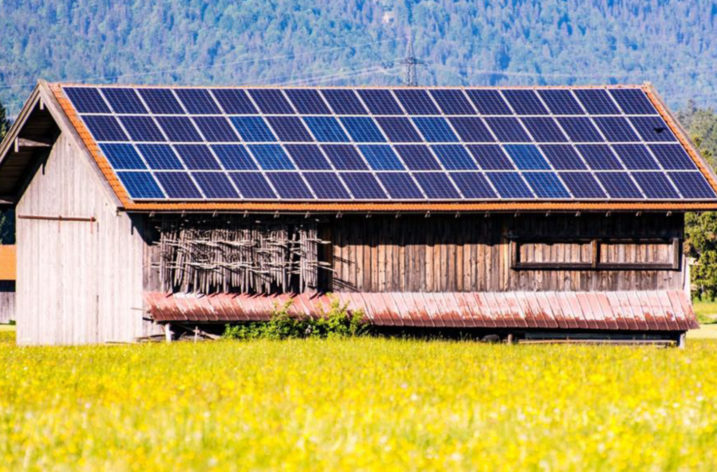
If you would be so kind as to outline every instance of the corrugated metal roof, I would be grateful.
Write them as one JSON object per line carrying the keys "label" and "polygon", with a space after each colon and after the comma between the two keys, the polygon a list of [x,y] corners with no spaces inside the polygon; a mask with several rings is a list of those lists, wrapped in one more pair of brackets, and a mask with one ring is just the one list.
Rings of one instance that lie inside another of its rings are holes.
{"label": "corrugated metal roof", "polygon": [[146,304],[153,319],[159,322],[192,322],[203,323],[261,321],[270,319],[274,311],[288,301],[292,302],[289,311],[291,316],[318,316],[327,311],[332,299],[348,305],[349,310],[363,310],[369,323],[379,326],[474,328],[627,330],[634,331],[684,331],[698,326],[690,301],[682,290],[657,290],[653,291],[580,292],[509,292],[391,293],[345,292],[328,295],[308,294],[271,296],[221,293],[212,295],[145,293]]}

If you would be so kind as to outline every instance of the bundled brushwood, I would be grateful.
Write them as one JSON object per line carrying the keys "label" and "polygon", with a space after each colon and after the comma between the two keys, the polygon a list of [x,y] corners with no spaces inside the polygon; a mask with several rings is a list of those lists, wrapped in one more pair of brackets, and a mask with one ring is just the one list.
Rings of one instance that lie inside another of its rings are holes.
{"label": "bundled brushwood", "polygon": [[296,222],[286,221],[266,222],[248,221],[244,218],[205,219],[199,218],[176,218],[164,217],[156,225],[160,255],[157,267],[162,287],[167,291],[198,292],[202,293],[227,292],[260,293],[297,292],[318,287],[318,270],[329,270],[328,265],[318,259],[318,245],[328,243],[319,239],[316,223],[309,220]]}

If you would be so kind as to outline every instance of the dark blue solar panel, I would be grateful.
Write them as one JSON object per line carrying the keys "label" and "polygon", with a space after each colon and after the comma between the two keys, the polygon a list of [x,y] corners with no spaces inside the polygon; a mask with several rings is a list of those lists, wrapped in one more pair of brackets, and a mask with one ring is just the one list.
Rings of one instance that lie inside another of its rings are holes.
{"label": "dark blue solar panel", "polygon": [[637,187],[627,173],[619,172],[601,172],[595,174],[611,198],[637,199],[641,199],[642,195]]}
{"label": "dark blue solar panel", "polygon": [[280,145],[269,144],[267,145],[249,145],[249,149],[262,169],[269,170],[284,170],[295,169],[295,167],[290,160]]}
{"label": "dark blue solar panel", "polygon": [[289,144],[285,146],[286,150],[291,156],[299,169],[308,170],[331,170],[331,166],[323,155],[319,147],[314,145]]}
{"label": "dark blue solar panel", "polygon": [[369,168],[354,146],[346,145],[325,145],[321,147],[330,161],[337,170],[365,170]]}
{"label": "dark blue solar panel", "polygon": [[188,173],[184,172],[156,172],[154,175],[164,189],[168,197],[168,198],[181,199],[197,199],[202,198],[202,195],[190,177]]}
{"label": "dark blue solar panel", "polygon": [[226,174],[222,172],[195,172],[193,175],[194,179],[197,183],[207,198],[226,199],[230,199],[239,197]]}
{"label": "dark blue solar panel", "polygon": [[146,169],[146,166],[137,152],[131,144],[99,144],[100,148],[114,169]]}
{"label": "dark blue solar panel", "polygon": [[119,171],[117,174],[119,179],[129,194],[130,198],[137,199],[164,199],[164,194],[152,176],[149,172],[127,172]]}
{"label": "dark blue solar panel", "polygon": [[328,107],[324,102],[317,90],[309,89],[287,89],[285,92],[293,104],[299,114],[332,114]]}
{"label": "dark blue solar panel", "polygon": [[155,123],[152,117],[148,116],[118,116],[119,119],[132,140],[136,141],[155,142],[166,141],[162,133]]}
{"label": "dark blue solar panel", "polygon": [[289,103],[279,89],[249,89],[248,91],[259,109],[264,113],[269,114],[292,114],[294,111]]}
{"label": "dark blue solar panel", "polygon": [[141,88],[137,90],[140,95],[151,112],[157,114],[183,114],[184,110],[170,89],[148,88]]}
{"label": "dark blue solar panel", "polygon": [[535,194],[539,198],[550,198],[561,199],[570,198],[570,194],[561,182],[557,175],[552,172],[526,172],[523,175],[528,183],[532,188]]}
{"label": "dark blue solar panel", "polygon": [[459,89],[436,89],[431,90],[431,94],[445,115],[474,115],[475,111],[463,92]]}
{"label": "dark blue solar panel", "polygon": [[487,170],[510,170],[515,169],[515,167],[499,145],[469,145],[467,148],[481,168]]}
{"label": "dark blue solar panel", "polygon": [[110,110],[97,89],[84,87],[66,87],[63,89],[75,108],[80,113],[110,113]]}
{"label": "dark blue solar panel", "polygon": [[373,174],[365,172],[340,173],[342,179],[353,195],[355,199],[372,200],[386,199],[386,195]]}
{"label": "dark blue solar panel", "polygon": [[358,147],[371,167],[376,170],[404,170],[405,168],[400,161],[390,146],[386,145],[363,145]]}
{"label": "dark blue solar panel", "polygon": [[655,108],[651,103],[644,92],[638,89],[612,89],[610,92],[624,113],[629,114],[656,114],[657,112]]}
{"label": "dark blue solar panel", "polygon": [[485,119],[488,125],[493,131],[499,141],[504,142],[531,142],[530,138],[516,118],[502,117],[490,117]]}
{"label": "dark blue solar panel", "polygon": [[516,114],[523,115],[533,115],[548,114],[548,110],[543,106],[535,92],[529,89],[503,89],[503,94],[507,101],[509,102]]}
{"label": "dark blue solar panel", "polygon": [[388,173],[380,173],[377,176],[392,199],[419,199],[423,198],[423,195],[410,176],[406,173],[390,172]]}
{"label": "dark blue solar panel", "polygon": [[195,124],[206,140],[212,142],[234,142],[239,141],[238,136],[234,129],[225,117],[207,117],[202,116],[198,117],[194,117],[193,120]]}
{"label": "dark blue solar panel", "polygon": [[369,111],[374,114],[379,115],[400,115],[404,113],[394,98],[389,89],[359,89],[358,92]]}
{"label": "dark blue solar panel", "polygon": [[621,142],[640,141],[639,137],[632,130],[629,123],[626,118],[618,117],[597,117],[594,120],[605,136],[608,141],[613,142]]}
{"label": "dark blue solar panel", "polygon": [[681,169],[688,170],[696,169],[696,165],[681,145],[675,144],[657,144],[653,145],[648,145],[663,168],[670,170],[677,170]]}
{"label": "dark blue solar panel", "polygon": [[661,172],[633,172],[632,175],[635,180],[642,189],[647,198],[652,199],[671,198],[679,198],[679,196],[673,188],[665,174]]}
{"label": "dark blue solar panel", "polygon": [[85,115],[83,118],[86,124],[96,141],[127,141],[127,137],[114,116],[92,115]]}
{"label": "dark blue solar panel", "polygon": [[592,123],[590,119],[586,117],[562,117],[557,120],[570,139],[575,142],[604,142],[604,140],[597,128]]}
{"label": "dark blue solar panel", "polygon": [[484,175],[478,172],[456,172],[449,174],[466,199],[482,199],[495,198],[496,195]]}
{"label": "dark blue solar panel", "polygon": [[244,90],[232,89],[213,89],[212,93],[226,114],[254,114],[258,113],[256,107],[254,106]]}
{"label": "dark blue solar panel", "polygon": [[151,169],[162,169],[166,170],[183,169],[184,167],[171,146],[162,144],[138,144],[137,147],[140,152]]}
{"label": "dark blue solar panel", "polygon": [[395,142],[419,142],[424,141],[418,133],[409,119],[404,117],[377,117],[376,120],[379,124],[390,141]]}
{"label": "dark blue solar panel", "polygon": [[548,117],[529,117],[525,118],[522,118],[522,121],[536,142],[567,142],[566,138],[554,120]]}
{"label": "dark blue solar panel", "polygon": [[354,115],[358,114],[362,115],[367,114],[365,109],[354,92],[353,90],[339,89],[324,89],[320,91],[324,97],[336,114],[349,115]]}
{"label": "dark blue solar panel", "polygon": [[479,89],[474,89],[470,90],[466,90],[466,92],[480,113],[486,115],[510,115],[512,112],[500,94],[497,90]]}
{"label": "dark blue solar panel", "polygon": [[384,142],[385,139],[372,119],[367,117],[340,117],[341,121],[354,141],[359,142]]}
{"label": "dark blue solar panel", "polygon": [[299,174],[283,172],[278,172],[274,173],[268,173],[267,177],[274,187],[280,198],[291,199],[299,199],[306,200],[314,198],[311,192]]}
{"label": "dark blue solar panel", "polygon": [[572,94],[570,90],[564,89],[546,89],[537,91],[552,113],[558,115],[567,115],[584,114],[584,112],[577,101]]}
{"label": "dark blue solar panel", "polygon": [[477,117],[452,117],[448,119],[457,133],[464,142],[494,142],[495,140],[490,133],[490,132],[481,119]]}
{"label": "dark blue solar panel", "polygon": [[214,152],[226,170],[255,170],[257,167],[245,147],[241,145],[213,145],[212,148]]}
{"label": "dark blue solar panel", "polygon": [[300,118],[291,116],[270,116],[266,118],[280,141],[293,142],[309,142],[314,141],[308,131],[304,126]]}
{"label": "dark blue solar panel", "polygon": [[620,114],[620,112],[608,94],[606,90],[598,89],[576,89],[574,92],[589,114]]}
{"label": "dark blue solar panel", "polygon": [[580,199],[586,199],[605,198],[606,196],[599,184],[591,174],[586,172],[561,172],[560,175],[564,182],[575,198]]}
{"label": "dark blue solar panel", "polygon": [[445,173],[441,172],[426,172],[424,173],[415,173],[414,177],[428,198],[441,199],[459,199],[460,195],[454,187],[451,181]]}
{"label": "dark blue solar panel", "polygon": [[395,94],[408,114],[415,115],[437,115],[441,113],[431,99],[426,90],[414,89],[395,89]]}
{"label": "dark blue solar panel", "polygon": [[242,197],[248,199],[276,199],[276,195],[263,175],[255,172],[232,172],[228,174],[234,182]]}
{"label": "dark blue solar panel", "polygon": [[501,198],[516,199],[522,199],[533,198],[533,195],[518,173],[506,172],[492,172],[487,174],[488,179],[490,180]]}
{"label": "dark blue solar panel", "polygon": [[644,141],[650,142],[653,141],[678,142],[675,136],[661,117],[656,116],[654,117],[632,117],[630,120]]}
{"label": "dark blue solar panel", "polygon": [[303,118],[305,122],[318,142],[348,142],[349,138],[348,137],[341,127],[338,121],[333,117],[310,117],[312,116]]}
{"label": "dark blue solar panel", "polygon": [[155,118],[169,140],[173,142],[200,142],[204,140],[199,134],[188,117],[166,116],[159,116]]}
{"label": "dark blue solar panel", "polygon": [[268,126],[261,117],[232,117],[231,121],[234,126],[244,141],[251,142],[259,142],[276,141],[276,139]]}
{"label": "dark blue solar panel", "polygon": [[413,117],[413,122],[423,135],[428,142],[458,142],[458,139],[451,129],[447,121],[443,118],[421,117]]}
{"label": "dark blue solar panel", "polygon": [[432,147],[434,152],[446,170],[474,170],[478,168],[474,161],[463,146],[457,145],[436,145]]}
{"label": "dark blue solar panel", "polygon": [[188,113],[193,114],[219,114],[221,112],[214,101],[208,90],[204,89],[190,88],[188,89],[175,89],[175,92],[183,104]]}
{"label": "dark blue solar panel", "polygon": [[407,168],[411,170],[437,170],[441,168],[439,164],[433,156],[427,146],[423,145],[396,145],[395,149],[401,157]]}
{"label": "dark blue solar panel", "polygon": [[612,146],[614,150],[628,169],[635,170],[642,170],[659,169],[659,167],[645,146],[641,144],[616,144]]}
{"label": "dark blue solar panel", "polygon": [[187,169],[196,170],[217,170],[221,168],[218,162],[206,145],[190,145],[175,145],[174,148],[184,162]]}
{"label": "dark blue solar panel", "polygon": [[609,146],[605,145],[578,145],[577,148],[584,158],[590,168],[596,170],[621,170],[623,167],[612,152]]}
{"label": "dark blue solar panel", "polygon": [[536,146],[532,145],[506,145],[505,149],[512,159],[518,169],[527,170],[549,170],[550,166],[545,160]]}
{"label": "dark blue solar panel", "polygon": [[149,112],[142,103],[134,89],[126,88],[121,88],[107,87],[102,89],[102,93],[111,106],[115,113],[128,114],[145,114]]}
{"label": "dark blue solar panel", "polygon": [[545,156],[555,169],[560,170],[577,170],[586,169],[585,165],[573,146],[569,145],[541,145],[540,148]]}
{"label": "dark blue solar panel", "polygon": [[346,200],[350,198],[350,196],[335,173],[319,172],[309,172],[304,174],[304,176],[309,185],[313,190],[317,198],[331,200]]}
{"label": "dark blue solar panel", "polygon": [[669,175],[684,198],[693,199],[711,199],[717,196],[704,177],[700,172],[670,172]]}

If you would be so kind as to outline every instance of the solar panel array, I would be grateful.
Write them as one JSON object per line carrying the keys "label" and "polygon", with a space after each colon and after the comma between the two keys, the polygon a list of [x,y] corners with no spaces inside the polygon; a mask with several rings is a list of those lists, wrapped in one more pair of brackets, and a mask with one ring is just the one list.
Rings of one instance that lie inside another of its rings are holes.
{"label": "solar panel array", "polygon": [[224,201],[475,201],[498,200],[614,201],[625,200],[701,200],[717,198],[712,188],[641,88],[510,89],[432,88],[174,88],[65,86],[64,91],[133,200]]}

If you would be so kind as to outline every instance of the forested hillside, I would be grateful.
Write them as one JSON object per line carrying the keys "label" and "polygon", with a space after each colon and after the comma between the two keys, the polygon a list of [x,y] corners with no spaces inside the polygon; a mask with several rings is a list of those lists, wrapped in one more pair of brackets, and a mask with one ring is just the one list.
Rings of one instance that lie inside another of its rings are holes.
{"label": "forested hillside", "polygon": [[407,30],[413,32],[416,56],[424,62],[417,72],[422,84],[508,84],[653,82],[673,107],[683,107],[690,97],[701,106],[717,103],[717,2],[709,0],[680,1],[654,0],[532,0],[474,1],[278,0],[213,1],[181,0],[162,2],[92,0],[0,0],[0,98],[14,116],[37,78],[94,82],[225,84],[261,83],[332,84],[398,84],[404,79],[400,60],[405,54]]}

